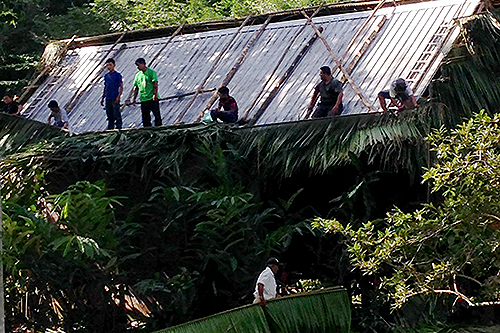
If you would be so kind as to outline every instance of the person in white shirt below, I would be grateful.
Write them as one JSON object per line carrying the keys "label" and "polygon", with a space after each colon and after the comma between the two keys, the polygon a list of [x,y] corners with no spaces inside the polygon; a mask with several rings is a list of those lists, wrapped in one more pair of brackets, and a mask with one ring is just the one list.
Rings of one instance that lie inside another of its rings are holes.
{"label": "person in white shirt below", "polygon": [[271,299],[276,298],[277,292],[277,285],[274,274],[278,271],[279,267],[279,262],[276,258],[272,257],[267,261],[267,266],[260,274],[257,280],[254,293],[255,299],[253,303],[255,304],[266,305],[266,301]]}

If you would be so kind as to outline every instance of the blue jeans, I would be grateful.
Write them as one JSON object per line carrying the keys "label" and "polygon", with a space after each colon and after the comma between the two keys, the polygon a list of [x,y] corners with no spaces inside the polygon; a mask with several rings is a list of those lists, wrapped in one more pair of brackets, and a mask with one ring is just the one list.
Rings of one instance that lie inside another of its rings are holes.
{"label": "blue jeans", "polygon": [[211,112],[211,116],[214,122],[215,120],[216,122],[217,118],[221,120],[222,122],[227,123],[234,123],[236,122],[238,118],[237,114],[233,113],[224,112],[220,111],[212,110]]}
{"label": "blue jeans", "polygon": [[108,128],[106,129],[114,129],[115,124],[116,122],[116,129],[121,129],[122,127],[122,121],[120,109],[120,105],[117,103],[115,99],[111,99],[106,101],[106,112],[108,120]]}

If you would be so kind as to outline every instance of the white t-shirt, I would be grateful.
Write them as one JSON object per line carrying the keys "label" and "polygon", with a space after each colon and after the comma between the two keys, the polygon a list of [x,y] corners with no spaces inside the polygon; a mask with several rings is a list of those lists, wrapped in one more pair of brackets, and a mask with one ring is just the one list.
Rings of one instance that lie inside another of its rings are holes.
{"label": "white t-shirt", "polygon": [[267,300],[272,299],[276,297],[276,288],[277,286],[275,278],[273,273],[270,267],[266,267],[260,274],[256,283],[254,294],[255,298],[259,297],[258,290],[258,285],[259,283],[263,284],[264,288],[263,289],[263,295],[265,300]]}
{"label": "white t-shirt", "polygon": [[[396,81],[397,80],[393,81],[390,87],[389,93],[390,97],[395,98],[397,94],[396,89],[395,91]],[[412,96],[413,95],[413,91],[410,86],[406,81],[405,83],[406,87],[405,92],[408,96]]]}

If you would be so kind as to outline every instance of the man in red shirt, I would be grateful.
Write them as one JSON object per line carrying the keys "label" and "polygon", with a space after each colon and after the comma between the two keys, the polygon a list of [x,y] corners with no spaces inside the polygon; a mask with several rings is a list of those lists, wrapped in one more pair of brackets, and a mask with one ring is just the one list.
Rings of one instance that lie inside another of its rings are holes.
{"label": "man in red shirt", "polygon": [[222,86],[222,87],[218,89],[219,101],[219,107],[211,111],[211,116],[214,121],[220,120],[225,123],[235,123],[238,118],[238,107],[236,102],[234,98],[229,95],[229,90],[226,86]]}

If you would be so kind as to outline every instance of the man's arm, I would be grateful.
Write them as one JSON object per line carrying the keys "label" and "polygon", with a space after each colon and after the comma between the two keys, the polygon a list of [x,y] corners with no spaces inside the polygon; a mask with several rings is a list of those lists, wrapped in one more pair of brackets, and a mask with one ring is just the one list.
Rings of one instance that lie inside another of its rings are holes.
{"label": "man's arm", "polygon": [[133,91],[132,101],[131,102],[130,100],[131,104],[136,104],[136,100],[138,93],[138,87],[136,86],[134,86]]}
{"label": "man's arm", "polygon": [[338,111],[342,102],[343,95],[343,91],[341,91],[338,96],[337,99],[336,103],[332,109],[332,113],[335,114],[337,114]]}
{"label": "man's arm", "polygon": [[265,286],[261,283],[259,283],[257,284],[258,292],[258,296],[260,301],[259,304],[264,306],[265,304],[266,306],[266,302],[263,295],[264,287]]}
{"label": "man's arm", "polygon": [[119,104],[120,104],[121,96],[123,92],[123,83],[120,83],[119,87],[119,91],[118,95],[116,99],[116,103]]}
{"label": "man's arm", "polygon": [[104,102],[106,94],[106,85],[104,85],[103,92],[103,94],[100,102],[102,107],[103,105],[104,107]]}
{"label": "man's arm", "polygon": [[156,81],[154,81],[154,90],[153,99],[154,101],[158,100],[158,82]]}
{"label": "man's arm", "polygon": [[410,96],[413,104],[414,108],[418,108],[418,104],[414,95],[412,95]]}
{"label": "man's arm", "polygon": [[308,107],[308,110],[306,114],[306,119],[309,118],[310,115],[312,110],[313,109],[317,99],[318,95],[318,91],[319,90],[315,89],[313,95],[311,99],[311,101]]}
{"label": "man's arm", "polygon": [[51,122],[52,114],[50,114],[48,118],[47,123],[50,125],[51,124],[50,120]]}

